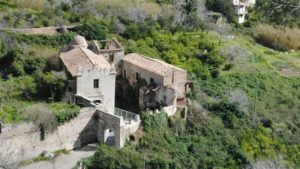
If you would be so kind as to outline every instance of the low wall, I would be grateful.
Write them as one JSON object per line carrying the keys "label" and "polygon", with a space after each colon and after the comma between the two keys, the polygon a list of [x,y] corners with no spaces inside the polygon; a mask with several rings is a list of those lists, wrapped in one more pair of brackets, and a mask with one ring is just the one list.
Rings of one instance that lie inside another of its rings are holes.
{"label": "low wall", "polygon": [[40,132],[38,127],[31,123],[26,123],[17,125],[5,126],[2,131],[0,135],[0,158],[8,158],[12,161],[26,160],[35,157],[39,155],[44,151],[53,151],[63,149],[70,149],[77,148],[89,143],[97,141],[97,127],[95,127],[97,120],[93,117],[95,112],[95,108],[82,108],[78,116],[67,123],[58,127],[54,132],[50,133],[46,133],[44,140],[41,140]]}

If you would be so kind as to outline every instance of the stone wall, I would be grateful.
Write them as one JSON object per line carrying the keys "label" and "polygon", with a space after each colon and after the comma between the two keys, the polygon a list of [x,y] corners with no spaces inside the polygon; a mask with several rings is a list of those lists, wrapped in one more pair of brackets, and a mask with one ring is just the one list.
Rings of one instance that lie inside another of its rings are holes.
{"label": "stone wall", "polygon": [[69,149],[78,148],[85,144],[91,143],[97,141],[97,129],[96,124],[97,120],[94,118],[95,108],[83,108],[78,116],[67,123],[58,127],[54,132],[50,133],[46,133],[44,140],[41,140],[41,134],[38,127],[31,123],[26,123],[15,125],[5,126],[0,136],[0,151],[2,157],[7,157],[11,158],[11,161],[21,160],[25,160],[30,159],[39,155],[44,151],[53,151],[63,149]]}
{"label": "stone wall", "polygon": [[[156,84],[171,87],[175,89],[178,98],[185,98],[185,85],[187,82],[187,72],[184,70],[174,69],[174,71],[168,73],[164,76],[155,73],[138,66],[132,64],[126,61],[123,61],[123,68],[126,72],[126,77],[131,85],[133,86],[137,82],[136,77],[136,73],[138,73],[141,78],[146,80],[149,85],[150,83],[150,79],[152,78]],[[124,71],[123,76],[125,79],[124,75]]]}
{"label": "stone wall", "polygon": [[[146,80],[149,85],[150,83],[150,79],[152,78],[156,84],[161,85],[165,84],[164,83],[164,77],[153,72],[149,71],[145,69],[132,64],[128,62],[123,60],[123,70],[127,71],[126,72],[126,77],[131,85],[134,85],[137,81],[136,77],[136,73],[138,73],[140,77],[141,78]],[[123,74],[123,76],[125,79],[124,75],[124,71]]]}

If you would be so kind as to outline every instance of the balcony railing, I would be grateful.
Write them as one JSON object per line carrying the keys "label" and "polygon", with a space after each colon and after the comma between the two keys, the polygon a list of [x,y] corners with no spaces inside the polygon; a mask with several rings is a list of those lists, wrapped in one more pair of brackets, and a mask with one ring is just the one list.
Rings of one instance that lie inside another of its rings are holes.
{"label": "balcony railing", "polygon": [[132,121],[139,122],[140,120],[140,116],[137,114],[124,110],[117,108],[115,108],[115,115],[118,115],[116,116],[123,117],[121,118],[125,121],[131,122]]}

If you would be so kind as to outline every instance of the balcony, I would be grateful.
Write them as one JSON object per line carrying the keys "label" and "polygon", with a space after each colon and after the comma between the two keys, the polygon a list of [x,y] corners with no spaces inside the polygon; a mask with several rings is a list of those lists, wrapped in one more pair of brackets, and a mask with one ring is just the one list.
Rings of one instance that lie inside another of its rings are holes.
{"label": "balcony", "polygon": [[125,123],[127,123],[131,124],[131,122],[140,122],[140,116],[137,114],[124,110],[117,108],[115,108],[115,112],[114,114],[122,118]]}

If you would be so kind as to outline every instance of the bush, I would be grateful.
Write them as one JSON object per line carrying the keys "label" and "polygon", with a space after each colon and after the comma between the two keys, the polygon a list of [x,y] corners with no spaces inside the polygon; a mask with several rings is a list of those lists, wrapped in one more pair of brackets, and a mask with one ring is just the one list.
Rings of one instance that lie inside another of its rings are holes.
{"label": "bush", "polygon": [[225,65],[223,70],[228,71],[230,71],[234,66],[234,64],[230,64],[232,63],[228,64]]}
{"label": "bush", "polygon": [[75,31],[79,34],[83,36],[88,40],[102,40],[106,39],[107,34],[108,36],[109,31],[108,26],[105,22],[101,21],[102,22],[94,21],[88,21],[79,26],[77,26]]}
{"label": "bush", "polygon": [[294,28],[280,27],[282,26],[277,27],[273,27],[275,26],[260,24],[262,25],[259,25],[254,28],[254,32],[256,40],[266,46],[280,51],[286,51],[290,49],[299,50],[300,48],[300,29]]}
{"label": "bush", "polygon": [[224,126],[232,129],[235,127],[237,119],[243,117],[244,113],[244,112],[239,111],[239,106],[234,103],[230,103],[226,101],[220,101],[222,102],[212,103],[208,105],[208,109],[213,112],[223,120]]}
{"label": "bush", "polygon": [[75,34],[70,32],[68,33],[58,34],[49,36],[43,35],[27,35],[23,34],[11,33],[5,32],[6,35],[12,38],[20,43],[21,42],[31,45],[43,45],[47,46],[58,47],[60,48],[65,45],[69,44],[74,37]]}
{"label": "bush", "polygon": [[58,103],[52,103],[50,104],[51,110],[52,110],[55,117],[58,123],[62,124],[69,121],[74,118],[80,113],[80,109],[77,105],[73,105],[62,102]]}
{"label": "bush", "polygon": [[[135,169],[143,168],[144,163],[143,162],[142,158],[139,153],[135,152],[135,151],[124,148],[122,149],[116,149],[116,148],[105,145],[101,145],[97,150],[93,157],[92,157],[90,165],[87,166],[88,169],[121,169],[119,168],[126,169],[130,169],[137,168]],[[83,163],[86,164],[88,163]]]}

